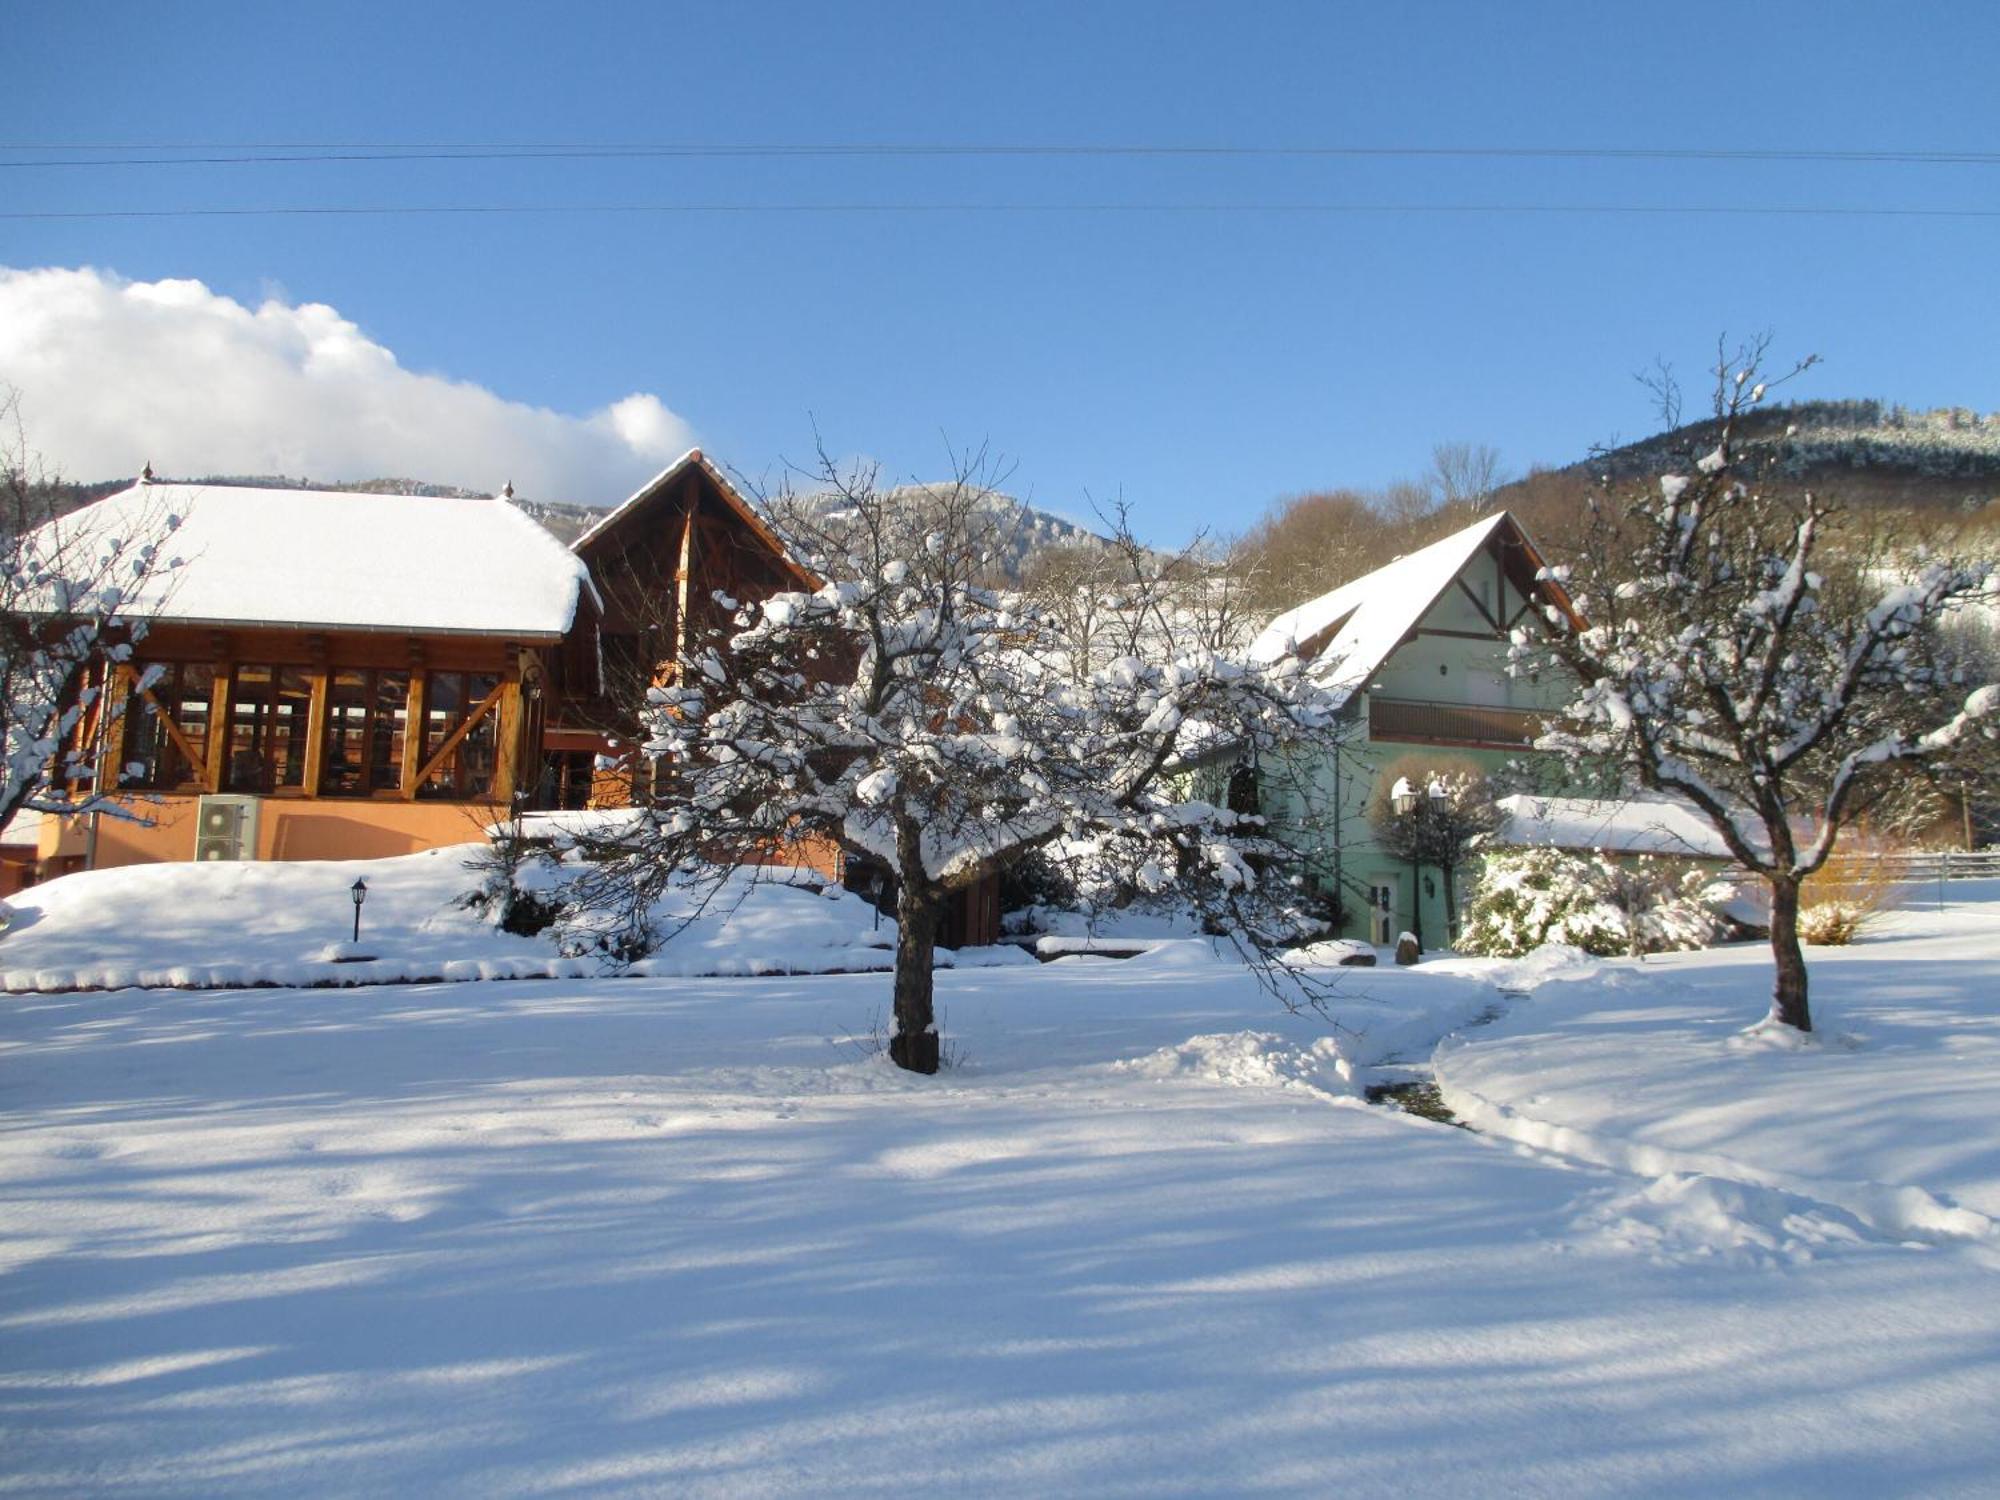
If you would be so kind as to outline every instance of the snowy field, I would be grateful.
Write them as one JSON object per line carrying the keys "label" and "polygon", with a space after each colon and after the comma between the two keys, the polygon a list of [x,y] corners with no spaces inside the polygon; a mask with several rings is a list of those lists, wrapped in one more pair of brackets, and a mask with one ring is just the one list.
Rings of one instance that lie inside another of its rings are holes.
{"label": "snowy field", "polygon": [[[1900,931],[1814,963],[1827,1038],[1797,1050],[1731,1039],[1763,1010],[1768,965],[1755,948],[1631,964],[1478,963],[1343,972],[1338,1020],[1288,1016],[1202,945],[938,976],[956,1070],[924,1081],[869,1055],[889,994],[885,976],[480,981],[331,990],[127,990],[0,997],[0,1493],[91,1496],[1330,1495],[1994,1495],[2000,1480],[2000,1249],[1993,1121],[2000,1117],[2000,899],[1899,916]],[[1446,1092],[1510,1138],[1435,1125],[1360,1101],[1374,1064],[1414,1059],[1501,1000],[1495,981],[1532,991],[1442,1048]]]}

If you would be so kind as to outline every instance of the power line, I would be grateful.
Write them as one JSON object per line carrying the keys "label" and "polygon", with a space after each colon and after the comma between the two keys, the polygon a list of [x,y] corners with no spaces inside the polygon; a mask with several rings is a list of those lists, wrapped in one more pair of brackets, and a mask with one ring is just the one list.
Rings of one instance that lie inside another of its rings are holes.
{"label": "power line", "polygon": [[143,152],[147,155],[111,155],[43,161],[0,161],[0,167],[41,168],[283,164],[461,160],[854,158],[1136,158],[1241,159],[1270,158],[1509,159],[2000,166],[2000,151],[1954,150],[1643,147],[1580,147],[1272,145],[865,143],[697,145],[649,142],[312,142],[68,143],[6,142],[0,152]]}
{"label": "power line", "polygon": [[0,210],[0,220],[19,221],[270,217],[652,215],[947,215],[1159,214],[1164,215],[1438,215],[1778,217],[1977,219],[2000,218],[2000,208],[1935,208],[1868,205],[1673,205],[1554,203],[1020,202],[867,202],[767,203],[686,202],[615,204],[320,205],[39,210]]}

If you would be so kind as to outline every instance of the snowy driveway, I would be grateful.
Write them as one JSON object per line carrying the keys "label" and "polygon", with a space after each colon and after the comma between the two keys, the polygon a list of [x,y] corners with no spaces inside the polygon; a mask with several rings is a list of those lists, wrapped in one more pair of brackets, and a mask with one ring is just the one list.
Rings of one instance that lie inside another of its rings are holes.
{"label": "snowy driveway", "polygon": [[[1315,1058],[1325,1023],[1286,1017],[1236,973],[1173,954],[940,976],[940,999],[968,1066],[933,1082],[907,1078],[853,1051],[887,1001],[885,978],[479,983],[333,992],[127,992],[10,998],[0,1028],[5,1134],[0,1140],[0,1493],[123,1495],[1408,1495],[1993,1494],[2000,1457],[2000,1281],[1971,1253],[1861,1241],[1804,1264],[1732,1265],[1638,1255],[1596,1229],[1592,1207],[1630,1182],[1356,1102]],[[1385,1049],[1384,1014],[1428,1013],[1441,1031],[1490,993],[1462,979],[1377,972],[1353,977],[1351,1056]]]}

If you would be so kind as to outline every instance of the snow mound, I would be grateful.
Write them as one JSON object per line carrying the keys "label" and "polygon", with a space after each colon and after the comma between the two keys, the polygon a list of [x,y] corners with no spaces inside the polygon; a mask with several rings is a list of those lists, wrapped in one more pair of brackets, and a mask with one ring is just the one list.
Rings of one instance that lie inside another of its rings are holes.
{"label": "snow mound", "polygon": [[1803,1032],[1772,1017],[1767,1017],[1730,1037],[1726,1044],[1733,1052],[1815,1053],[1829,1046],[1848,1051],[1858,1050],[1865,1045],[1864,1039],[1850,1032],[1831,1030],[1827,1006],[1823,1002],[1816,1008],[1818,1029],[1810,1033]]}
{"label": "snow mound", "polygon": [[1196,1036],[1176,1046],[1161,1049],[1144,1057],[1114,1064],[1117,1069],[1160,1081],[1197,1081],[1240,1087],[1267,1087],[1297,1089],[1329,1097],[1355,1097],[1352,1066],[1333,1038],[1321,1037],[1305,1047],[1273,1033],[1247,1031]]}
{"label": "snow mound", "polygon": [[1702,1174],[1667,1174],[1633,1191],[1603,1193],[1575,1220],[1586,1246],[1643,1254],[1660,1263],[1713,1263],[1765,1267],[1805,1264],[1829,1252],[1879,1246],[1890,1242],[1847,1210],[1790,1192]]}

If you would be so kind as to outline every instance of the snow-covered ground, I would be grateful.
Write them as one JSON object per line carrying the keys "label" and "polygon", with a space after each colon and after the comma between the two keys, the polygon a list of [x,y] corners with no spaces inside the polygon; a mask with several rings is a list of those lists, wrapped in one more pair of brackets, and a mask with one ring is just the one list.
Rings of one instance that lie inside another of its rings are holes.
{"label": "snow-covered ground", "polygon": [[[378,860],[136,865],[70,876],[16,895],[0,950],[0,989],[15,991],[143,986],[345,985],[403,981],[582,977],[599,971],[599,961],[560,957],[552,934],[524,937],[499,930],[487,916],[465,905],[482,878],[469,863],[486,846],[469,844]],[[690,899],[665,901],[657,915],[671,939],[633,972],[682,976],[849,972],[892,968],[895,927],[856,895],[819,885],[797,871],[766,871],[754,883],[734,878],[698,911]],[[945,966],[1033,961],[1016,948],[940,954]],[[351,887],[358,878],[367,883],[358,948],[353,942]]]}
{"label": "snow-covered ground", "polygon": [[[1199,941],[1166,942],[1145,956],[940,974],[939,995],[958,1068],[930,1081],[897,1073],[868,1049],[889,1000],[884,976],[514,981],[305,990],[77,992],[0,998],[0,1493],[176,1496],[455,1495],[1992,1495],[2000,1461],[2000,1288],[1989,1230],[1896,1234],[1800,1189],[1789,1251],[1749,1255],[1674,1219],[1769,1224],[1759,1185],[1714,1179],[1696,1215],[1683,1184],[1449,1128],[1360,1102],[1368,1068],[1478,1018],[1506,984],[1532,993],[1443,1052],[1446,1085],[1518,1113],[1568,1107],[1591,1140],[1645,1137],[1808,1181],[1881,1181],[1977,1210],[1993,1176],[1980,1143],[2000,1113],[1993,992],[2000,989],[2000,902],[1901,918],[1907,931],[1815,962],[1828,1041],[1804,1051],[1732,1046],[1726,1038],[1762,1011],[1768,969],[1755,948],[1629,965],[1456,962],[1341,972],[1333,1019],[1288,1015]],[[1773,1110],[1811,1107],[1795,1157]],[[1530,1037],[1550,1047],[1549,1078],[1522,1083]],[[1905,1090],[1927,1059],[1932,1101]]]}
{"label": "snow-covered ground", "polygon": [[1822,1240],[1860,1234],[1923,1243],[1972,1242],[2000,1256],[2000,882],[1960,882],[1941,912],[1926,887],[1852,947],[1811,949],[1816,1036],[1803,1042],[1786,1027],[1744,1028],[1755,995],[1746,991],[1743,950],[1722,949],[1591,966],[1573,982],[1544,984],[1496,1024],[1439,1050],[1435,1072],[1449,1107],[1481,1130],[1666,1181],[1630,1203],[1608,1205],[1608,1219],[1627,1213],[1634,1241],[1686,1243],[1724,1255],[1808,1257]]}

